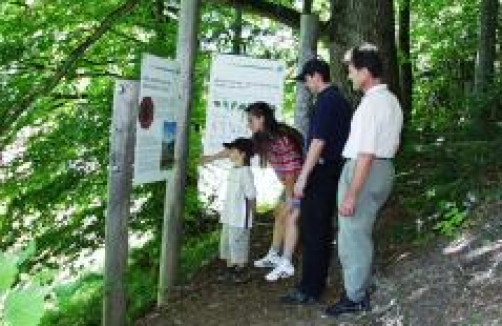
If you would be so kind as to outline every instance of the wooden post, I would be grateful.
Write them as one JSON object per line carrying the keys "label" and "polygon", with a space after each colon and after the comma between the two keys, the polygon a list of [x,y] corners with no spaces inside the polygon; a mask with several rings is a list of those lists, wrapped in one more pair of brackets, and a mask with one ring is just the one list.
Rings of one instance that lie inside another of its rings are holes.
{"label": "wooden post", "polygon": [[193,91],[193,78],[197,40],[197,33],[199,17],[200,0],[182,0],[181,4],[179,20],[177,48],[177,59],[180,64],[181,101],[182,107],[178,116],[178,131],[175,148],[175,159],[172,179],[167,182],[166,198],[162,236],[162,242],[160,266],[160,276],[158,294],[158,306],[163,306],[167,304],[169,290],[174,284],[177,272],[180,248],[181,222],[183,214],[189,139],[189,124]]}
{"label": "wooden post", "polygon": [[[318,17],[313,14],[303,14],[301,18],[300,37],[300,51],[298,63],[298,73],[300,73],[304,63],[316,55],[317,41]],[[296,107],[294,120],[294,124],[303,135],[306,136],[309,121],[308,112],[311,100],[311,95],[303,82],[297,82],[296,103]]]}
{"label": "wooden post", "polygon": [[111,144],[109,161],[108,184],[108,201],[105,231],[105,263],[104,288],[103,326],[121,326],[126,325],[126,309],[125,276],[127,264],[128,248],[128,222],[130,211],[130,198],[132,187],[135,130],[138,102],[138,91],[139,87],[137,82],[118,80],[115,85],[111,133]]}

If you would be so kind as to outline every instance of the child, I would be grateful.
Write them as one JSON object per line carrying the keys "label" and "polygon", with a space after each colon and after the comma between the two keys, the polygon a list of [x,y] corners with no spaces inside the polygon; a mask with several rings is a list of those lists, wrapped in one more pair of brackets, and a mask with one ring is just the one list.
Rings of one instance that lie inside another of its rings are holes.
{"label": "child", "polygon": [[256,205],[256,189],[254,184],[252,172],[250,168],[250,161],[253,154],[253,144],[251,140],[246,138],[237,138],[232,142],[223,144],[233,165],[228,175],[227,188],[226,195],[220,219],[222,226],[220,245],[220,258],[226,261],[227,267],[227,271],[221,280],[228,280],[236,283],[240,283],[246,281],[245,269],[248,262],[250,238],[250,230]]}

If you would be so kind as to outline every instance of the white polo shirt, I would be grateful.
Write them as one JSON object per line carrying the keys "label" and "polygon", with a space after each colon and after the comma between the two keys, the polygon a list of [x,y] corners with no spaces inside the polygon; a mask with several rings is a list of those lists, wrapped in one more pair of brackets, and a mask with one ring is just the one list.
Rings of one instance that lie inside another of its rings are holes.
{"label": "white polo shirt", "polygon": [[256,198],[256,190],[252,172],[250,166],[243,166],[239,167],[232,167],[229,172],[227,182],[227,190],[222,212],[220,216],[220,222],[234,227],[251,228],[253,219],[249,205],[249,200],[252,200]]}
{"label": "white polo shirt", "polygon": [[400,142],[400,135],[403,123],[403,114],[399,103],[395,95],[389,91],[386,84],[381,84],[371,87],[364,95],[352,118],[350,133],[342,154],[345,158],[352,159],[356,159],[359,153],[372,154],[379,158],[394,158]]}

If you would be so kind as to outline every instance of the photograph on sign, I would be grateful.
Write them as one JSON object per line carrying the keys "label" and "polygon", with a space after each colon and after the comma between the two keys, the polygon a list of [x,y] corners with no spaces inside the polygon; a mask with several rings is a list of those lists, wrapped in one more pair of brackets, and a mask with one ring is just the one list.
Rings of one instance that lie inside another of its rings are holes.
{"label": "photograph on sign", "polygon": [[176,137],[176,122],[170,121],[164,121],[163,135],[162,146],[161,158],[160,167],[163,170],[170,169],[173,167],[174,161],[175,137]]}

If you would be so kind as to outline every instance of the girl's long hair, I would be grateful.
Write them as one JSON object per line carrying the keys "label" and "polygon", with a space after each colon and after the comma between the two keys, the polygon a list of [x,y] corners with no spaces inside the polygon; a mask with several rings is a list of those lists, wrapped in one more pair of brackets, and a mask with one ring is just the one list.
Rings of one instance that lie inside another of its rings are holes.
{"label": "girl's long hair", "polygon": [[254,150],[259,156],[260,160],[260,164],[263,168],[267,163],[267,154],[270,143],[275,139],[282,137],[287,137],[292,142],[295,151],[297,151],[301,156],[303,153],[303,146],[304,142],[302,134],[296,129],[286,124],[277,121],[274,114],[274,111],[268,103],[264,102],[256,102],[251,104],[246,108],[246,112],[251,115],[257,117],[262,117],[264,120],[263,131],[254,133],[252,137],[254,144]]}

